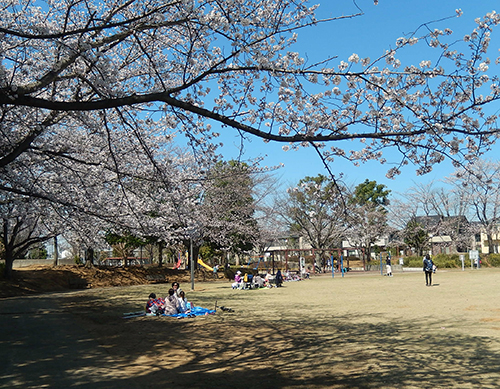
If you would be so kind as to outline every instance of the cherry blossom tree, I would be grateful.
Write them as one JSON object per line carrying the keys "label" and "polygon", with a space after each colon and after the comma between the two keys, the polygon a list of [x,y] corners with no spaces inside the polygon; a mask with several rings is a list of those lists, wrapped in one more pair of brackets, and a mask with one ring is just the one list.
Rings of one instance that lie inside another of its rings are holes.
{"label": "cherry blossom tree", "polygon": [[[196,189],[185,182],[182,171],[164,168],[160,155],[175,135],[184,133],[201,170],[216,163],[220,131],[232,130],[244,139],[250,136],[283,143],[285,148],[314,146],[328,169],[335,158],[346,158],[356,163],[374,159],[384,162],[384,149],[396,147],[401,155],[400,166],[389,169],[388,176],[397,176],[400,167],[413,162],[422,174],[449,157],[458,165],[466,163],[490,148],[497,138],[497,115],[488,113],[487,107],[499,99],[498,77],[488,75],[498,61],[488,56],[490,38],[500,18],[494,11],[477,20],[477,28],[459,41],[449,29],[429,28],[397,40],[395,47],[374,60],[355,53],[343,61],[332,54],[319,63],[310,63],[292,50],[301,29],[363,15],[359,13],[320,20],[314,16],[318,6],[310,6],[307,0],[220,0],[123,1],[75,2],[5,0],[0,12],[0,191],[61,206],[63,218],[82,213],[104,225],[108,223],[175,239],[199,225],[192,210],[197,197],[185,194]],[[417,64],[402,64],[399,55],[420,43],[436,49],[433,58],[424,58]],[[349,152],[342,142],[346,140],[357,141],[360,146]],[[140,188],[149,181],[164,187],[165,191]],[[146,214],[163,216],[144,218]]]}
{"label": "cherry blossom tree", "polygon": [[62,226],[54,222],[53,214],[54,210],[50,207],[42,207],[30,198],[9,195],[7,199],[4,195],[0,200],[0,209],[2,216],[1,222],[0,237],[4,250],[4,257],[5,261],[4,276],[9,280],[12,276],[12,268],[14,260],[24,256],[30,248],[44,243],[56,236],[62,231]]}
{"label": "cherry blossom tree", "polygon": [[[374,60],[355,53],[343,60],[331,56],[318,63],[309,63],[293,50],[299,30],[320,23],[361,16],[363,12],[324,20],[315,18],[316,6],[309,6],[306,0],[207,1],[175,0],[165,2],[149,1],[53,2],[30,3],[23,0],[8,0],[3,4],[0,26],[2,37],[0,75],[0,101],[2,112],[1,167],[7,166],[25,153],[54,154],[52,138],[54,127],[92,127],[93,131],[126,132],[142,135],[154,126],[169,134],[175,129],[184,132],[193,143],[213,150],[218,134],[210,122],[270,141],[283,142],[292,146],[313,145],[327,164],[338,156],[355,162],[373,159],[384,161],[383,150],[395,146],[401,153],[400,165],[415,163],[419,173],[426,173],[437,163],[448,157],[459,163],[475,158],[495,142],[497,135],[497,116],[486,112],[485,107],[499,99],[498,77],[488,75],[496,60],[487,56],[493,28],[500,22],[500,15],[492,12],[477,20],[477,27],[465,37],[454,37],[451,30],[424,26],[425,30],[398,39],[394,47]],[[434,58],[424,58],[417,64],[403,64],[398,55],[418,43],[435,48]],[[360,141],[361,148],[349,152],[340,144],[342,140]],[[388,176],[398,175],[399,167],[389,169]],[[1,187],[11,191],[7,181]]]}
{"label": "cherry blossom tree", "polygon": [[499,232],[500,206],[500,163],[486,160],[478,160],[475,164],[468,169],[457,169],[448,179],[462,199],[467,203],[475,220],[479,221],[482,231],[486,234],[489,253],[494,253],[498,251],[498,245],[495,244],[494,237]]}
{"label": "cherry blossom tree", "polygon": [[472,215],[469,203],[458,186],[446,187],[439,186],[434,182],[426,184],[419,184],[407,190],[400,199],[395,199],[389,208],[391,212],[391,220],[402,231],[406,231],[408,235],[415,236],[409,240],[419,239],[420,230],[424,231],[430,244],[433,237],[438,237],[438,244],[442,247],[448,247],[453,250],[464,251],[470,246],[472,236],[477,232],[474,225],[468,222]]}

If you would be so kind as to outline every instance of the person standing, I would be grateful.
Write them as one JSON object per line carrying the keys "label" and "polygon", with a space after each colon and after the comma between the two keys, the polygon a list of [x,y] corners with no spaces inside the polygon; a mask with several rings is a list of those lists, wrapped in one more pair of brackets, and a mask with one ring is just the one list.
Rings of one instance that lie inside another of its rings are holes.
{"label": "person standing", "polygon": [[433,269],[434,265],[432,259],[431,259],[429,254],[427,254],[424,259],[423,264],[423,270],[425,273],[426,282],[426,286],[432,286],[432,277]]}
{"label": "person standing", "polygon": [[277,287],[281,287],[283,283],[283,278],[281,270],[279,269],[275,277],[275,282]]}
{"label": "person standing", "polygon": [[386,259],[386,270],[387,276],[393,277],[392,276],[392,270],[391,261],[391,257],[388,255]]}

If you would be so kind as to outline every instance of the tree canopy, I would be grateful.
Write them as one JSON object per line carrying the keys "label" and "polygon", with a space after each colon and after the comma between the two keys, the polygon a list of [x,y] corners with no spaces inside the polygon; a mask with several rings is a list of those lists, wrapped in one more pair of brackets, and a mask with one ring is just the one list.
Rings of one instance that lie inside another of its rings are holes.
{"label": "tree canopy", "polygon": [[280,204],[281,214],[288,224],[290,233],[303,236],[314,249],[326,249],[339,247],[341,241],[347,228],[347,212],[344,201],[345,189],[324,175],[319,174],[315,177],[306,177],[300,180],[297,186],[289,189],[287,197],[281,200]]}
{"label": "tree canopy", "polygon": [[[426,33],[399,38],[394,47],[378,58],[371,59],[355,53],[345,60],[334,60],[334,53],[315,65],[309,63],[292,49],[301,29],[323,22],[362,16],[362,12],[319,21],[315,16],[316,6],[308,6],[307,0],[236,0],[232,2],[179,0],[166,2],[148,1],[53,2],[43,1],[8,0],[4,2],[0,30],[2,41],[0,72],[0,94],[2,133],[0,167],[9,165],[25,153],[69,159],[63,144],[84,127],[88,136],[101,134],[111,140],[113,134],[123,132],[140,138],[153,129],[169,134],[179,128],[196,144],[207,146],[218,137],[210,122],[267,140],[288,143],[293,147],[308,144],[317,148],[326,164],[338,156],[354,161],[383,160],[382,149],[395,146],[401,154],[401,165],[414,162],[423,174],[447,157],[459,163],[468,161],[490,147],[497,137],[497,116],[487,114],[483,108],[499,99],[498,77],[487,75],[494,62],[487,56],[491,35],[500,18],[494,11],[477,20],[477,27],[465,37],[454,37],[451,30],[427,27]],[[418,64],[403,64],[397,54],[418,44],[426,44],[436,50],[436,65],[424,57]],[[361,149],[349,152],[336,144],[342,140],[360,141]],[[59,143],[53,138],[62,127],[69,131]],[[390,177],[400,173],[397,165],[389,170]],[[4,181],[1,188],[12,191],[13,187]]]}
{"label": "tree canopy", "polygon": [[[4,0],[0,22],[0,201],[35,199],[41,208],[54,204],[56,217],[47,227],[51,232],[61,222],[84,231],[106,231],[110,224],[127,228],[133,235],[182,240],[198,225],[206,225],[196,207],[205,173],[217,163],[220,131],[232,131],[245,141],[250,136],[285,144],[283,148],[313,146],[331,174],[334,158],[346,158],[356,163],[374,159],[384,163],[383,150],[396,147],[401,156],[399,164],[389,169],[388,176],[394,177],[402,166],[413,162],[422,175],[447,157],[464,166],[490,148],[498,138],[497,117],[486,109],[500,98],[497,76],[488,74],[495,64],[488,54],[490,39],[500,18],[494,11],[476,20],[477,27],[465,37],[455,37],[450,29],[428,28],[401,38],[384,54],[374,60],[355,53],[346,59],[337,59],[334,53],[313,64],[292,49],[299,32],[314,25],[362,16],[362,12],[319,20],[315,14],[317,7],[305,0],[159,1],[153,0],[51,1]],[[434,49],[436,62],[423,57],[419,63],[403,64],[399,54],[423,43]],[[186,135],[191,153],[172,153],[172,139],[179,134]],[[343,140],[358,142],[353,151],[345,148]]]}

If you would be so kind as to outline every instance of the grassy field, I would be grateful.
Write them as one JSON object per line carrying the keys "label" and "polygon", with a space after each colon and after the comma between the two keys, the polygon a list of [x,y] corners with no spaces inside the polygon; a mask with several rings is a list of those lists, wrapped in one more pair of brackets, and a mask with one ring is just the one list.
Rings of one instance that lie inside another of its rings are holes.
{"label": "grassy field", "polygon": [[109,382],[133,383],[139,387],[164,388],[488,388],[498,388],[500,384],[500,269],[481,269],[476,271],[442,270],[435,274],[433,287],[425,287],[424,273],[396,273],[392,278],[377,274],[349,274],[345,277],[322,275],[305,281],[284,283],[284,287],[260,290],[232,290],[228,281],[197,283],[193,292],[188,284],[181,284],[189,300],[200,306],[211,308],[216,304],[232,308],[234,313],[218,311],[216,315],[181,320],[163,317],[122,318],[123,313],[142,309],[150,292],[166,296],[168,284],[98,289],[59,295],[58,302],[64,309],[70,309],[109,356],[98,369],[73,374],[94,374],[96,382],[103,376]]}

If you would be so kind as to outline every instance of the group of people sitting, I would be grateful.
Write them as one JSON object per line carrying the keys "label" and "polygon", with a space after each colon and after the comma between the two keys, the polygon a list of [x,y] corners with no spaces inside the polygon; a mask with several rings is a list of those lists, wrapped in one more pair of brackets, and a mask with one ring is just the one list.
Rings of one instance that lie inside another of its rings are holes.
{"label": "group of people sitting", "polygon": [[191,307],[191,303],[188,302],[184,291],[181,290],[178,282],[173,282],[171,287],[168,292],[168,295],[164,298],[157,298],[155,293],[151,293],[146,304],[146,314],[161,315],[175,315],[180,313],[189,314]]}
{"label": "group of people sitting", "polygon": [[[265,277],[261,277],[260,275],[254,275],[246,273],[242,276],[242,272],[238,270],[235,275],[234,281],[232,284],[232,289],[254,289],[266,287],[270,288],[273,287],[281,287],[285,278],[282,273],[280,269],[277,271],[276,275],[271,275],[268,271]],[[292,280],[292,278],[288,276],[286,279],[288,280]]]}

